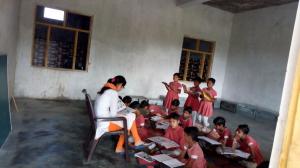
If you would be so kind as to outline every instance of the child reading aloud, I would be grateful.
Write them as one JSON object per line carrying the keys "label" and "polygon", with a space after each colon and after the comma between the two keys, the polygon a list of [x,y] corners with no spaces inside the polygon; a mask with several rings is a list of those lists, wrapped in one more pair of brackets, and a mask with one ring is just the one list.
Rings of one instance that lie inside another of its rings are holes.
{"label": "child reading aloud", "polygon": [[163,104],[167,111],[171,108],[171,104],[174,99],[179,99],[179,95],[177,94],[180,94],[182,85],[179,82],[179,73],[175,73],[173,76],[173,82],[170,82],[168,85],[166,82],[162,82],[165,86],[167,90],[168,91],[163,103]]}

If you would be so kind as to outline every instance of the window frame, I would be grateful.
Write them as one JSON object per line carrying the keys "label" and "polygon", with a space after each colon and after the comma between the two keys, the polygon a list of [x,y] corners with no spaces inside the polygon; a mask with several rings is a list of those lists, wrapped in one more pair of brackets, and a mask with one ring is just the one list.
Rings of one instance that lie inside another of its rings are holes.
{"label": "window frame", "polygon": [[[184,51],[186,52],[185,57],[186,61],[185,61],[183,77],[183,78],[179,80],[183,81],[192,82],[192,80],[187,80],[188,71],[189,67],[190,57],[191,53],[195,53],[203,55],[199,57],[201,57],[201,62],[199,68],[199,72],[201,76],[199,76],[201,79],[206,80],[210,77],[211,77],[212,67],[214,59],[215,50],[216,46],[216,42],[214,41],[209,40],[200,38],[197,38],[185,35],[183,38],[182,44],[183,44],[184,43],[184,39],[187,38],[196,40],[196,50],[192,49],[184,48],[183,45],[182,45],[180,61],[179,68],[180,71],[181,59],[183,50]],[[212,47],[211,52],[200,51],[200,43],[201,41],[205,41],[211,43],[212,45]],[[206,77],[208,78],[204,79],[203,79],[206,57],[209,57],[209,66]],[[202,67],[202,68],[200,67],[201,65]],[[204,57],[205,59],[203,59]]]}
{"label": "window frame", "polygon": [[[94,19],[93,15],[82,14],[82,13],[53,6],[49,6],[44,4],[36,4],[33,16],[34,18],[33,28],[32,39],[32,50],[30,64],[31,62],[31,67],[36,68],[48,69],[64,71],[89,72],[88,71],[90,63],[89,61],[90,55],[91,40],[92,34],[92,28]],[[72,65],[72,69],[63,68],[55,67],[49,67],[48,64],[48,52],[49,44],[51,33],[51,28],[58,28],[60,29],[74,31],[75,35],[74,47],[73,52],[73,57],[72,55],[73,60]],[[33,62],[35,55],[35,46],[36,38],[35,40],[36,33],[36,29],[37,25],[47,26],[47,37],[45,47],[44,60],[45,58],[44,65],[42,66],[38,66],[33,64]],[[38,6],[41,6],[56,9],[65,11],[64,12],[64,18],[63,25],[57,25],[49,23],[38,22],[36,17]],[[81,32],[90,34],[89,35],[89,37],[87,47],[86,61],[85,66],[85,70],[80,70],[75,68],[76,64],[77,45],[78,41],[78,34]],[[90,30],[85,30],[77,28],[68,27],[66,26],[67,16],[68,13],[71,13],[79,15],[86,16],[90,18]]]}

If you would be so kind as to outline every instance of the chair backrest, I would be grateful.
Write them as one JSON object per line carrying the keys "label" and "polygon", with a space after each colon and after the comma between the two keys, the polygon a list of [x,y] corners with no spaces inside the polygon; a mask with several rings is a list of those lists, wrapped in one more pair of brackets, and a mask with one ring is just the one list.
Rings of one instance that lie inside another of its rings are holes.
{"label": "chair backrest", "polygon": [[95,114],[93,105],[89,94],[85,91],[82,92],[85,94],[85,99],[87,110],[89,117],[90,123],[93,130],[94,132],[96,129],[96,125],[95,121],[96,122],[95,120],[96,116]]}

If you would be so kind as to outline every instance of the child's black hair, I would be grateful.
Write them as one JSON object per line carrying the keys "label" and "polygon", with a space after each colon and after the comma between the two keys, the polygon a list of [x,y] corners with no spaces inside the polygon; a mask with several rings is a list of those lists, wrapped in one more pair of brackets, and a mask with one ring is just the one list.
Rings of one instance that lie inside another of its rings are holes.
{"label": "child's black hair", "polygon": [[246,124],[242,124],[238,126],[238,129],[242,131],[244,134],[248,134],[250,131],[249,126]]}
{"label": "child's black hair", "polygon": [[184,130],[185,134],[192,137],[192,140],[198,142],[199,131],[197,127],[186,127]]}
{"label": "child's black hair", "polygon": [[174,99],[171,103],[171,105],[178,107],[180,103],[181,102],[177,99]]}
{"label": "child's black hair", "polygon": [[225,127],[225,125],[226,121],[224,117],[219,116],[217,117],[213,120],[213,123],[216,125],[221,125]]}
{"label": "child's black hair", "polygon": [[[115,78],[108,79],[107,83],[110,83],[116,86],[116,85],[121,84],[124,88],[126,84],[127,83],[125,78],[123,76],[119,75],[117,76],[113,77]],[[109,87],[105,86],[103,87],[102,87],[100,91],[97,93],[101,95],[102,94],[107,90],[110,89]]]}
{"label": "child's black hair", "polygon": [[126,96],[122,99],[123,103],[130,104],[132,102],[132,98],[130,96]]}
{"label": "child's black hair", "polygon": [[189,106],[184,108],[184,113],[186,111],[190,114],[192,114],[192,107]]}
{"label": "child's black hair", "polygon": [[211,81],[214,85],[216,81],[214,78],[213,78],[209,78],[208,81]]}
{"label": "child's black hair", "polygon": [[178,73],[174,73],[173,76],[181,77],[180,76],[180,74]]}
{"label": "child's black hair", "polygon": [[142,102],[141,100],[140,107],[140,108],[144,108],[148,106],[149,106],[149,102],[147,100],[143,100]]}
{"label": "child's black hair", "polygon": [[135,109],[139,108],[140,107],[140,103],[137,101],[132,102],[129,106],[130,108]]}
{"label": "child's black hair", "polygon": [[196,76],[198,77],[195,77],[193,81],[196,81],[200,83],[203,81],[200,77]]}
{"label": "child's black hair", "polygon": [[179,114],[175,113],[170,113],[172,114],[169,114],[167,118],[170,119],[179,120],[180,117]]}

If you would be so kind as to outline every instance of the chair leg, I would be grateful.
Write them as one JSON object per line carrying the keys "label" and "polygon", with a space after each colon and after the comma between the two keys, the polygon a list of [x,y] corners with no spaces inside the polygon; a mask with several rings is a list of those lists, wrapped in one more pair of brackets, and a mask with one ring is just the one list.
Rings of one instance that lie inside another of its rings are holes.
{"label": "chair leg", "polygon": [[125,157],[126,161],[130,161],[129,153],[128,140],[128,131],[126,130],[124,130],[124,136],[125,142],[124,140],[125,146]]}
{"label": "chair leg", "polygon": [[100,138],[96,140],[91,140],[91,144],[90,142],[88,153],[87,160],[88,163],[91,159],[93,154],[98,143]]}

